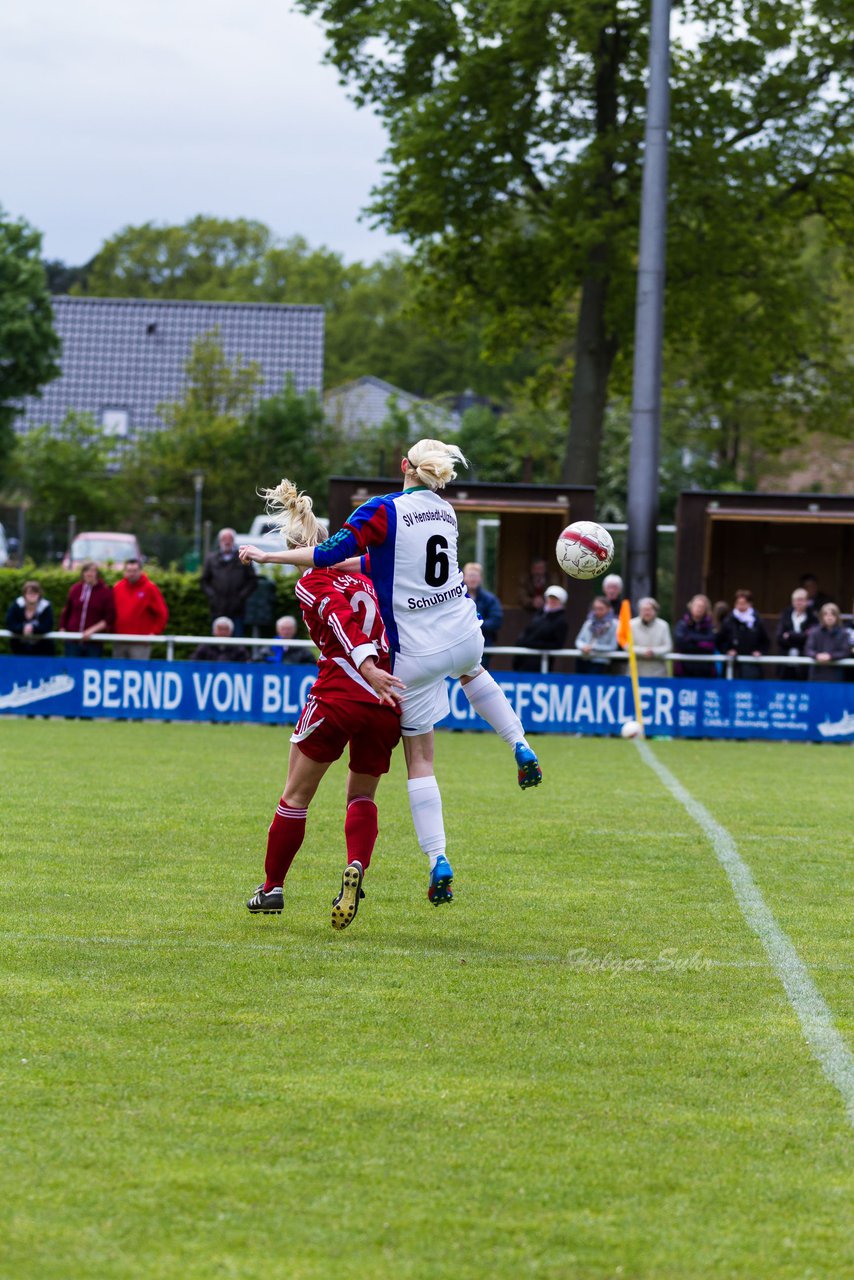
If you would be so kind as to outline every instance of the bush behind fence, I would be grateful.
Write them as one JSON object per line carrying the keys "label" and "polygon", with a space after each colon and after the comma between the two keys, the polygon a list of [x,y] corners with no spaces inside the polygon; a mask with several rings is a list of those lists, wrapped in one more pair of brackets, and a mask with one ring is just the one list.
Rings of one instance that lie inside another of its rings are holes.
{"label": "bush behind fence", "polygon": [[[210,613],[207,599],[202,591],[199,573],[182,573],[147,563],[144,572],[160,588],[169,609],[168,632],[172,634],[205,635],[210,633]],[[59,616],[71,587],[79,578],[79,572],[53,567],[30,567],[0,570],[0,629],[2,629],[9,606],[21,593],[24,582],[33,578],[40,582],[44,595],[53,606],[55,628],[59,630]],[[274,577],[276,593],[274,617],[289,614],[301,621],[301,615],[293,590],[297,577]],[[119,570],[104,570],[104,578],[111,586],[123,576]],[[0,639],[0,652],[9,652],[8,641]],[[301,625],[299,635],[306,633]]]}

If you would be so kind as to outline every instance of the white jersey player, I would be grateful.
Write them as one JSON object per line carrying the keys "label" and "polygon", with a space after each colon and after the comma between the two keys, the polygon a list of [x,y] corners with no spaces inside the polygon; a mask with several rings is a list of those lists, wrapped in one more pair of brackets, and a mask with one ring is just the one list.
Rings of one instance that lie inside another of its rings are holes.
{"label": "white jersey player", "polygon": [[401,727],[407,764],[409,798],[418,841],[430,864],[429,899],[437,905],[451,900],[453,873],[447,859],[441,797],[433,770],[433,726],[449,713],[446,678],[458,677],[471,706],[514,750],[520,787],[538,786],[542,776],[536,756],[526,741],[521,722],[492,676],[482,667],[483,638],[475,605],[467,594],[457,558],[458,529],[454,508],[436,492],[455,477],[454,462],[466,462],[458,447],[426,439],[414,444],[400,464],[405,481],[402,491],[370,500],[358,509],[335,535],[315,547],[268,554],[248,545],[241,548],[241,558],[326,568],[356,556],[364,557],[375,587],[393,658],[393,674],[403,682]]}

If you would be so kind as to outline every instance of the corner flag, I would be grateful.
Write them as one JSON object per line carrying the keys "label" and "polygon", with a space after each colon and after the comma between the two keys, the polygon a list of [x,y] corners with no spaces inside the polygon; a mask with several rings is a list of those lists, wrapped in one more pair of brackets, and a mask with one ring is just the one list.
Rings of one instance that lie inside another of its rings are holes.
{"label": "corner flag", "polygon": [[616,636],[618,645],[623,648],[629,648],[631,641],[631,607],[628,599],[623,599],[620,609]]}

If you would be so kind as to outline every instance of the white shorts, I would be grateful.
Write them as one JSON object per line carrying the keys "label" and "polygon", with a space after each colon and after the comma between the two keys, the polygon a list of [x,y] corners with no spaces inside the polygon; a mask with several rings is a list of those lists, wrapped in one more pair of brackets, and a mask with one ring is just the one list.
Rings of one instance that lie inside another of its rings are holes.
{"label": "white shorts", "polygon": [[484,645],[483,634],[479,631],[471,634],[455,645],[434,654],[417,656],[396,654],[393,671],[407,686],[401,695],[402,705],[401,731],[404,736],[414,736],[428,732],[450,712],[445,678],[476,674],[481,664]]}

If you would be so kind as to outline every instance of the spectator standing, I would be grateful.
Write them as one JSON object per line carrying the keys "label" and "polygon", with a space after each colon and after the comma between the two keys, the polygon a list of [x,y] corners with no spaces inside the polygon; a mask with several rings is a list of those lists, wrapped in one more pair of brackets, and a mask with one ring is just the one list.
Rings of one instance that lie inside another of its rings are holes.
{"label": "spectator standing", "polygon": [[816,575],[812,573],[805,573],[800,578],[799,585],[806,591],[809,605],[818,618],[822,606],[827,603],[834,603],[833,598],[820,588]]}
{"label": "spectator standing", "polygon": [[22,656],[53,656],[55,652],[54,641],[44,637],[54,629],[53,611],[50,602],[44,597],[41,585],[36,579],[24,583],[21,594],[8,608],[5,620],[5,628],[13,633],[10,641],[11,653]]}
{"label": "spectator standing", "polygon": [[285,664],[314,663],[316,659],[310,648],[293,646],[288,643],[296,637],[298,626],[296,618],[285,615],[276,620],[275,629],[279,643],[275,643],[263,651],[265,661],[270,663]]}
{"label": "spectator standing", "polygon": [[591,673],[606,674],[611,664],[610,654],[617,649],[617,622],[605,597],[601,595],[594,598],[590,612],[576,638],[575,647],[580,650],[584,656],[576,660],[576,672],[584,674]]}
{"label": "spectator standing", "polygon": [[71,587],[60,617],[60,630],[82,633],[79,641],[65,640],[65,653],[67,657],[100,657],[103,653],[103,645],[91,638],[101,632],[112,632],[115,624],[115,608],[112,588],[104,581],[96,561],[86,561],[81,567],[80,580]]}
{"label": "spectator standing", "polygon": [[[697,594],[689,600],[686,612],[676,625],[674,639],[674,651],[686,655],[713,655],[715,651],[715,628],[709,598],[703,594]],[[716,664],[709,662],[689,662],[679,659],[674,663],[674,674],[681,677],[700,678],[715,678],[718,674]]]}
{"label": "spectator standing", "polygon": [[257,576],[251,565],[241,562],[235,544],[235,531],[225,527],[218,534],[216,550],[209,553],[205,560],[201,576],[201,586],[208,600],[212,619],[223,616],[227,617],[234,623],[234,634],[241,637],[244,633],[246,604],[257,584]]}
{"label": "spectator standing", "polygon": [[[719,650],[731,657],[760,657],[770,652],[770,641],[762,621],[754,607],[752,593],[746,589],[739,589],[735,592],[733,608],[721,625],[716,637],[716,644]],[[762,666],[756,663],[740,662],[736,665],[735,674],[738,678],[762,680]]]}
{"label": "spectator standing", "polygon": [[819,613],[819,624],[808,633],[805,646],[805,656],[813,658],[816,664],[809,669],[810,681],[842,683],[845,677],[845,669],[833,664],[851,656],[851,642],[847,627],[843,625],[839,608],[835,603],[830,602],[823,605]]}
{"label": "spectator standing", "polygon": [[[246,648],[241,645],[216,644],[209,641],[198,646],[191,655],[191,660],[196,661],[227,662],[245,662],[249,659]],[[225,615],[214,619],[212,626],[212,636],[216,639],[232,638],[235,630],[233,621]]]}
{"label": "spectator standing", "polygon": [[620,610],[624,596],[623,595],[624,586],[622,578],[617,574],[607,574],[602,582],[602,593],[615,618],[619,617]]}
{"label": "spectator standing", "polygon": [[530,571],[520,581],[518,597],[520,606],[527,611],[534,613],[542,609],[544,605],[546,587],[551,584],[551,576],[549,572],[549,567],[545,559],[536,559],[531,562]]}
{"label": "spectator standing", "polygon": [[667,677],[668,671],[664,656],[672,650],[672,640],[670,627],[666,620],[659,618],[659,604],[654,598],[646,597],[640,600],[638,606],[638,615],[632,619],[630,624],[637,662],[638,675],[646,677]]}
{"label": "spectator standing", "polygon": [[[518,646],[542,650],[559,649],[564,647],[566,638],[567,622],[565,607],[567,600],[567,592],[559,586],[553,585],[545,588],[543,608],[538,612],[518,638],[517,642]],[[531,671],[535,672],[540,670],[540,660],[533,655],[515,655],[512,668],[517,671]],[[549,659],[549,670],[553,665],[553,659]]]}
{"label": "spectator standing", "polygon": [[277,600],[275,583],[270,577],[258,574],[256,578],[255,589],[247,600],[244,617],[246,631],[254,638],[273,635]]}
{"label": "spectator standing", "polygon": [[[138,559],[130,559],[125,562],[122,577],[113,589],[113,595],[116,615],[114,629],[116,634],[139,635],[162,635],[168,621],[168,609],[160,590],[143,571]],[[147,660],[151,657],[152,643],[115,641],[113,645],[113,657],[121,659]]]}
{"label": "spectator standing", "polygon": [[[485,646],[495,646],[503,620],[503,609],[498,597],[484,588],[482,584],[482,566],[476,562],[466,563],[463,569],[463,577],[468,594],[474,601],[481,623]],[[485,660],[483,666],[489,665]]]}
{"label": "spectator standing", "polygon": [[[777,625],[775,638],[778,651],[782,656],[801,657],[805,656],[805,648],[808,632],[818,624],[818,616],[809,603],[808,593],[805,588],[799,587],[791,594],[791,604],[781,612]],[[786,666],[778,667],[778,679],[802,680],[807,679],[809,668],[805,666]]]}

